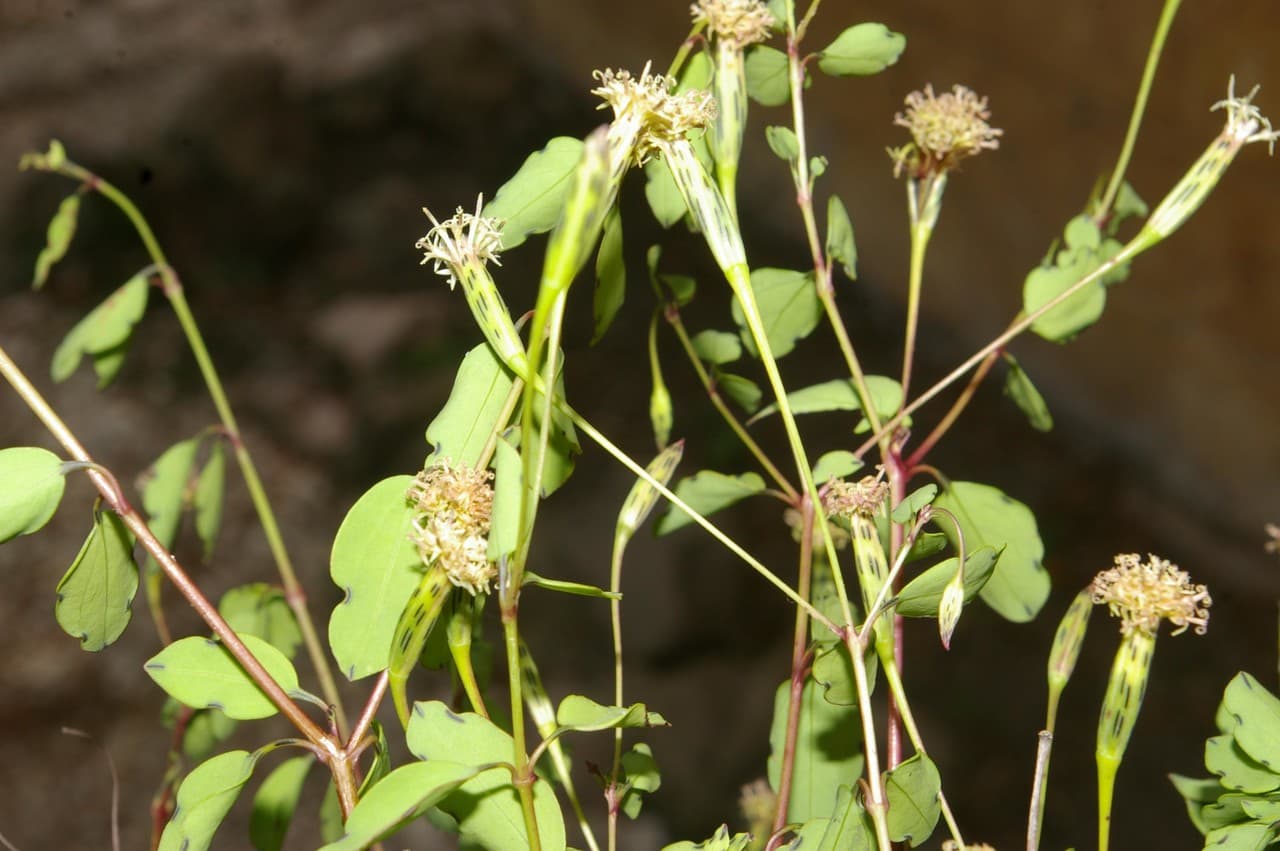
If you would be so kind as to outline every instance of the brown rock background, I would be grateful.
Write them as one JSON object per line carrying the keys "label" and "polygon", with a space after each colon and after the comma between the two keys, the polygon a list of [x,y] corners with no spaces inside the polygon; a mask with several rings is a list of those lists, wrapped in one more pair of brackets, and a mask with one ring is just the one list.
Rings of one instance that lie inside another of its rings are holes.
{"label": "brown rock background", "polygon": [[[446,398],[457,357],[477,340],[463,304],[416,264],[423,203],[439,212],[493,190],[550,135],[582,135],[601,119],[586,93],[592,68],[664,63],[687,30],[684,1],[643,4],[475,2],[30,2],[0,1],[0,163],[60,137],[74,158],[119,184],[143,206],[186,286],[323,621],[336,598],[326,578],[328,544],[345,510],[369,483],[420,463],[422,428]],[[1044,651],[1066,600],[1118,551],[1159,551],[1211,585],[1216,602],[1209,636],[1163,641],[1143,719],[1121,778],[1116,847],[1195,847],[1196,838],[1163,772],[1201,773],[1200,751],[1222,686],[1237,668],[1274,681],[1276,566],[1261,553],[1262,522],[1280,517],[1276,318],[1280,314],[1277,164],[1248,147],[1200,214],[1111,293],[1105,319],[1066,348],[1028,339],[1015,346],[1059,420],[1052,435],[1034,434],[995,390],[986,391],[935,460],[952,477],[995,482],[1038,513],[1056,593],[1035,625],[1013,626],[973,609],[944,659],[926,627],[914,629],[907,678],[966,835],[1017,848],[1041,706]],[[962,81],[989,96],[1004,144],[953,179],[926,272],[923,380],[940,374],[1002,327],[1018,305],[1022,277],[1114,161],[1159,5],[987,3],[826,3],[811,38],[814,49],[856,20],[881,20],[909,37],[902,61],[874,79],[816,80],[808,98],[812,149],[832,159],[818,192],[839,191],[857,227],[861,279],[841,294],[855,339],[871,371],[897,370],[906,248],[902,192],[882,154],[903,135],[889,124],[907,90]],[[85,728],[112,751],[122,775],[125,847],[145,846],[147,804],[164,768],[158,692],[139,668],[156,643],[143,613],[118,645],[90,658],[52,620],[52,588],[80,544],[90,490],[78,480],[51,529],[0,548],[0,725],[0,832],[22,849],[106,847],[110,787],[101,754],[57,728]],[[789,613],[773,593],[694,532],[636,543],[628,571],[630,690],[674,721],[672,731],[650,734],[665,782],[627,848],[707,835],[733,812],[737,787],[763,773],[771,691],[785,675]],[[0,170],[0,343],[32,375],[96,456],[129,480],[167,446],[213,420],[177,330],[156,300],[117,387],[99,396],[86,370],[60,387],[46,379],[51,350],[80,315],[147,261],[120,216],[99,199],[86,203],[73,249],[42,294],[25,289],[50,214],[71,185],[52,177]],[[1187,5],[1174,26],[1129,179],[1153,205],[1222,127],[1206,107],[1224,96],[1227,75],[1264,85],[1258,104],[1274,115],[1280,94],[1274,2]],[[589,306],[575,307],[569,393],[634,454],[646,456],[643,249],[659,235],[644,228],[636,187],[628,193],[629,317],[595,350],[587,348]],[[600,583],[626,475],[591,449],[568,488],[547,506],[536,557],[548,573]],[[1092,835],[1092,736],[1112,639],[1099,622],[1067,702],[1044,847],[1087,846]],[[608,693],[607,612],[589,602],[538,597],[526,604],[527,623],[552,693]],[[760,142],[760,127],[786,120],[781,109],[754,118],[743,222],[758,265],[804,263],[785,174]],[[193,569],[212,595],[270,570],[247,503],[235,487],[215,561]],[[677,431],[693,438],[688,463],[746,469],[668,345],[667,372],[677,394]],[[773,508],[758,504],[725,521],[774,565],[791,561]],[[704,251],[673,234],[669,266],[701,273],[700,325],[726,324]],[[49,442],[13,394],[0,391],[0,446]],[[783,368],[799,385],[839,373],[826,341],[807,344]],[[531,250],[510,255],[500,279],[515,310],[529,305],[537,262]],[[839,421],[806,424],[815,446],[848,445]],[[244,848],[243,815],[225,827],[214,847]],[[403,840],[413,848],[437,847],[441,840],[423,831]],[[314,834],[301,831],[291,847],[314,847]],[[175,627],[198,629],[175,605]]]}

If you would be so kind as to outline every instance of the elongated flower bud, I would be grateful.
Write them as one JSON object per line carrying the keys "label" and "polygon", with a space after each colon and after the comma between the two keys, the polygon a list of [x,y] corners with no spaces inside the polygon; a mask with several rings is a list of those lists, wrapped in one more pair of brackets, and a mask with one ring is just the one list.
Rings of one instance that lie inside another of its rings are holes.
{"label": "elongated flower bud", "polygon": [[1094,604],[1090,587],[1077,594],[1059,624],[1048,659],[1047,674],[1049,693],[1048,719],[1046,729],[1053,730],[1055,726],[1056,711],[1060,696],[1071,676],[1079,657]]}
{"label": "elongated flower bud", "polygon": [[[828,516],[842,517],[848,520],[865,615],[870,618],[889,574],[888,561],[876,524],[876,515],[883,511],[889,488],[880,476],[867,476],[855,484],[839,480],[830,482],[823,492],[823,506]],[[875,630],[878,649],[892,645],[892,621],[889,613],[885,612],[875,619]]]}

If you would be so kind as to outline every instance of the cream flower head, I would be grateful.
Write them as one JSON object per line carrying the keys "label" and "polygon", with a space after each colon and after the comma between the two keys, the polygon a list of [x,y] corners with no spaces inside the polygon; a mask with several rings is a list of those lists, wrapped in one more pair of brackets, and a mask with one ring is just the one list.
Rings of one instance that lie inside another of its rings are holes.
{"label": "cream flower head", "polygon": [[906,111],[895,115],[894,124],[907,128],[913,137],[913,142],[889,152],[895,163],[895,177],[905,168],[915,177],[951,170],[962,160],[986,150],[997,150],[1003,130],[989,126],[987,122],[990,116],[986,98],[961,85],[955,85],[951,92],[936,96],[930,83],[921,91],[912,92],[905,97]]}
{"label": "cream flower head", "polygon": [[501,240],[502,220],[482,217],[483,195],[478,197],[475,214],[471,214],[458,207],[454,216],[440,223],[426,207],[423,211],[433,224],[433,228],[414,245],[425,253],[421,264],[434,261],[434,272],[445,277],[451,289],[455,286],[462,268],[476,263],[481,266],[490,261],[500,266],[498,255],[502,248]]}
{"label": "cream flower head", "polygon": [[1176,628],[1173,634],[1178,634],[1193,626],[1197,634],[1205,634],[1209,617],[1208,607],[1213,603],[1205,585],[1192,585],[1187,574],[1171,562],[1149,554],[1149,561],[1143,563],[1137,554],[1115,555],[1115,567],[1097,574],[1089,588],[1094,604],[1107,604],[1111,613],[1122,620],[1122,633],[1127,635],[1136,629],[1154,636],[1162,619],[1168,619]]}
{"label": "cream flower head", "polygon": [[694,23],[706,23],[719,39],[726,41],[741,49],[767,39],[776,19],[761,0],[698,0],[690,6]]}
{"label": "cream flower head", "polygon": [[453,467],[447,462],[426,468],[418,474],[406,495],[414,510],[413,527],[410,538],[417,548],[424,564],[440,566],[454,585],[468,590],[474,595],[488,590],[497,570],[488,562],[487,552],[493,497],[489,471],[465,467]]}
{"label": "cream flower head", "polygon": [[856,483],[838,479],[834,479],[828,482],[821,495],[824,510],[828,516],[851,517],[855,515],[869,518],[874,516],[887,499],[890,485],[883,479],[883,469],[878,475],[865,477]]}
{"label": "cream flower head", "polygon": [[634,78],[629,71],[606,69],[592,74],[601,84],[591,92],[601,97],[614,112],[614,126],[623,127],[633,147],[635,164],[641,165],[665,144],[684,139],[689,132],[704,128],[715,116],[714,98],[707,91],[693,90],[680,94],[671,93],[676,80],[665,75],[649,74],[651,63],[647,63],[639,78]]}

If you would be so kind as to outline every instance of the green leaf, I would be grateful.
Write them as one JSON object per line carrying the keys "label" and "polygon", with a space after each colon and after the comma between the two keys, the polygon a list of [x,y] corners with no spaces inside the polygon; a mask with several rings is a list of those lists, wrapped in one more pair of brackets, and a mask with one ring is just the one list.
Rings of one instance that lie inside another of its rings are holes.
{"label": "green leaf", "polygon": [[1009,368],[1005,378],[1004,392],[1027,417],[1033,428],[1042,432],[1049,432],[1053,426],[1053,419],[1043,398],[1019,363],[1012,355],[1005,353],[1004,358]]}
{"label": "green leaf", "polygon": [[143,475],[145,483],[142,487],[142,504],[148,516],[148,525],[155,536],[167,549],[171,549],[177,534],[182,512],[185,504],[199,441],[193,438],[178,442],[165,451]]}
{"label": "green leaf", "polygon": [[747,50],[744,67],[748,96],[763,106],[778,106],[788,102],[790,95],[789,66],[786,54],[766,45],[755,45]]}
{"label": "green leaf", "polygon": [[484,343],[468,351],[460,365],[449,397],[445,405],[427,427],[425,440],[433,447],[428,463],[445,458],[457,465],[474,467],[479,462],[485,446],[493,432],[503,425],[499,420],[514,381],[488,344]]}
{"label": "green leaf", "polygon": [[580,583],[547,578],[526,570],[523,575],[522,587],[529,586],[541,587],[547,590],[578,596],[601,599],[621,599],[623,595],[605,590],[596,586]]}
{"label": "green leaf", "polygon": [[688,276],[668,274],[659,274],[657,270],[661,254],[661,245],[655,244],[650,246],[646,254],[646,265],[651,286],[661,301],[668,298],[667,291],[676,306],[686,306],[692,299],[696,290],[696,281]]}
{"label": "green leaf", "polygon": [[[828,828],[832,820],[828,818],[821,818],[808,821],[797,830],[791,840],[785,845],[780,847],[785,851],[811,851],[815,849],[822,851],[841,847],[834,845],[825,845],[821,844]],[[855,846],[856,851],[864,850]]]}
{"label": "green leaf", "polygon": [[49,521],[57,509],[65,489],[61,458],[45,449],[36,447],[13,447],[0,450],[0,543],[37,531]]}
{"label": "green leaf", "polygon": [[[874,851],[876,844],[874,833],[868,815],[849,785],[840,785],[837,790],[835,807],[818,843],[812,847],[820,851]],[[799,846],[793,843],[791,847],[799,850]]]}
{"label": "green leaf", "polygon": [[799,156],[799,142],[797,136],[791,128],[784,126],[770,126],[765,129],[766,140],[771,151],[780,159],[786,162],[794,162]]}
{"label": "green leaf", "polygon": [[45,246],[37,257],[32,285],[33,289],[39,289],[44,285],[53,266],[64,257],[76,229],[80,200],[80,196],[77,192],[63,200],[48,226]]}
{"label": "green leaf", "polygon": [[205,851],[211,844],[214,834],[234,803],[241,790],[250,778],[259,755],[242,750],[234,750],[211,758],[191,771],[178,788],[173,815],[163,831],[159,845],[159,851]]}
{"label": "green leaf", "polygon": [[[835,411],[859,411],[862,407],[852,379],[834,379],[829,381],[803,388],[788,394],[787,398],[792,411],[795,415]],[[868,391],[880,417],[887,418],[895,414],[902,404],[901,385],[895,380],[884,376],[870,375],[865,378]],[[777,404],[771,404],[763,409],[752,418],[753,423],[777,412]]]}
{"label": "green leaf", "polygon": [[225,487],[225,455],[223,443],[220,439],[213,439],[209,455],[197,481],[194,494],[195,526],[197,534],[203,544],[203,557],[207,562],[211,557],[221,525]]}
{"label": "green leaf", "polygon": [[402,766],[389,773],[357,803],[346,823],[341,839],[321,847],[320,851],[361,851],[370,845],[393,834],[440,802],[477,774],[477,768],[436,758],[428,762],[417,762]]}
{"label": "green leaf", "polygon": [[497,442],[493,465],[495,472],[495,481],[490,533],[488,541],[488,556],[491,561],[498,561],[515,550],[518,540],[523,483],[523,467],[518,449],[507,437],[513,429],[502,435]]}
{"label": "green leaf", "polygon": [[1170,773],[1169,778],[1185,802],[1189,818],[1198,831],[1203,834],[1209,830],[1201,815],[1202,807],[1215,802],[1223,790],[1216,778],[1192,778]]}
{"label": "green leaf", "polygon": [[[680,480],[675,490],[675,494],[704,517],[765,490],[765,483],[758,474],[752,473],[730,476],[712,470],[704,470]],[[682,510],[673,506],[657,522],[655,532],[659,536],[667,534],[693,522],[692,518]]]}
{"label": "green leaf", "polygon": [[[228,717],[219,710],[210,708],[193,711],[182,739],[182,750],[185,757],[192,762],[200,762],[208,758],[218,746],[234,732],[238,725],[236,721]],[[172,698],[168,698],[176,706],[182,705]]]}
{"label": "green leaf", "polygon": [[138,274],[123,285],[73,327],[56,349],[52,359],[51,374],[54,381],[62,382],[73,374],[84,355],[98,356],[122,349],[129,340],[134,328],[145,311],[150,288],[146,275]]}
{"label": "green leaf", "polygon": [[636,703],[629,706],[604,706],[582,695],[570,694],[563,699],[556,711],[556,723],[561,728],[584,732],[612,729],[664,726],[668,723],[657,713],[647,711],[644,703]]}
{"label": "green leaf", "polygon": [[1234,824],[1218,828],[1209,832],[1205,837],[1205,848],[1214,851],[1261,851],[1273,844],[1276,837],[1275,829],[1269,823]]}
{"label": "green leaf", "polygon": [[685,211],[684,200],[666,162],[660,159],[651,159],[643,165],[646,179],[644,193],[654,217],[663,228],[669,228],[684,217]]}
{"label": "green leaf", "polygon": [[280,851],[298,803],[308,771],[315,762],[315,758],[309,754],[286,760],[276,767],[264,780],[254,797],[250,822],[250,840],[257,851]]}
{"label": "green leaf", "polygon": [[712,837],[700,843],[696,843],[686,840],[664,846],[663,851],[747,851],[751,846],[752,836],[746,833],[730,834],[726,825],[722,825]]}
{"label": "green leaf", "polygon": [[[269,717],[277,712],[276,707],[247,675],[222,644],[214,639],[192,636],[175,641],[145,663],[145,670],[164,691],[187,706],[195,708],[217,707],[232,719],[245,720]],[[297,674],[289,660],[278,650],[263,640],[251,635],[242,635],[240,639],[286,693],[298,689]]]}
{"label": "green leaf", "polygon": [[940,816],[938,797],[940,790],[940,777],[936,767],[926,755],[917,753],[885,774],[885,791],[888,801],[888,822],[890,838],[894,841],[908,841],[913,848],[930,838]]}
{"label": "green leaf", "polygon": [[738,337],[730,332],[711,330],[705,330],[692,337],[691,344],[696,354],[701,360],[717,365],[721,365],[738,360],[742,353],[742,347]]}
{"label": "green leaf", "polygon": [[881,23],[864,23],[846,28],[835,40],[818,54],[818,65],[823,72],[834,76],[869,75],[878,73],[896,62],[905,48],[905,37],[890,30]]}
{"label": "green leaf", "polygon": [[335,537],[331,557],[330,573],[333,581],[345,594],[330,616],[328,635],[334,657],[345,676],[352,681],[384,670],[387,666],[393,635],[399,616],[423,575],[421,558],[409,538],[413,515],[405,494],[414,477],[403,475],[384,479],[362,495],[345,517]]}
{"label": "green leaf", "polygon": [[[982,599],[1001,616],[1013,622],[1026,622],[1034,618],[1046,601],[1050,590],[1050,578],[1042,563],[1044,550],[1033,515],[1026,505],[1011,498],[992,486],[971,482],[953,481],[934,501],[935,508],[945,509],[955,515],[963,530],[966,547],[972,551],[987,545],[1002,551],[993,574],[981,593]],[[958,543],[948,523],[945,527],[954,546]]]}
{"label": "green leaf", "polygon": [[55,618],[67,634],[80,640],[82,649],[93,652],[99,651],[118,640],[131,619],[131,604],[138,586],[138,570],[133,558],[133,537],[118,515],[108,511],[97,511],[94,518],[94,526],[76,558],[56,588]]}
{"label": "green leaf", "polygon": [[1250,757],[1268,769],[1280,772],[1280,701],[1251,675],[1241,671],[1230,681],[1224,693],[1223,702],[1235,722],[1231,732],[1240,748]]}
{"label": "green leaf", "polygon": [[[958,564],[958,557],[952,557],[924,571],[904,587],[897,596],[895,612],[908,617],[936,617],[945,588],[955,575]],[[984,588],[993,575],[993,571],[1002,554],[988,545],[966,555],[964,579],[965,603],[969,601]]]}
{"label": "green leaf", "polygon": [[513,177],[502,186],[483,210],[482,215],[506,220],[501,234],[503,249],[508,251],[523,243],[529,235],[550,231],[558,221],[572,183],[572,178],[583,151],[583,142],[576,138],[554,137],[542,149],[531,154]]}
{"label": "green leaf", "polygon": [[1267,767],[1255,761],[1239,747],[1231,735],[1221,735],[1207,739],[1205,743],[1205,768],[1221,779],[1221,785],[1229,790],[1256,794],[1269,792],[1280,787],[1280,776]]}
{"label": "green leaf", "polygon": [[294,657],[302,640],[300,629],[281,589],[266,583],[259,582],[236,587],[229,590],[223,595],[218,605],[219,612],[236,633],[242,635],[252,635],[266,641],[290,659]]}
{"label": "green leaf", "polygon": [[626,815],[634,821],[641,811],[644,799],[642,793],[651,793],[661,787],[660,773],[649,746],[643,743],[636,743],[631,750],[621,756],[621,763],[626,787],[621,806]]}
{"label": "green leaf", "polygon": [[[1023,310],[1029,314],[1034,312],[1090,274],[1121,250],[1121,244],[1113,239],[1103,239],[1097,225],[1086,215],[1079,215],[1064,228],[1065,249],[1058,251],[1054,264],[1045,263],[1032,270],[1024,281]],[[1046,339],[1057,342],[1066,342],[1099,319],[1106,303],[1106,286],[1123,280],[1129,274],[1127,264],[1087,285],[1036,320],[1031,329]]]}
{"label": "green leaf", "polygon": [[812,156],[810,159],[810,170],[811,178],[810,185],[815,180],[825,173],[828,165],[828,159],[824,156]]}
{"label": "green leaf", "polygon": [[[833,791],[842,783],[862,775],[863,765],[859,717],[856,707],[837,706],[823,699],[821,686],[811,678],[805,682],[801,697],[801,713],[797,737],[791,796],[786,822],[799,823],[831,815],[834,799]],[[770,785],[776,792],[780,780],[782,755],[785,739],[791,682],[785,680],[776,690],[770,738],[771,752],[766,769]]]}
{"label": "green leaf", "polygon": [[358,798],[362,798],[391,771],[391,756],[384,726],[375,720],[370,723],[370,731],[373,735],[374,741],[372,746],[373,758],[358,791]]}
{"label": "green leaf", "polygon": [[598,248],[596,262],[596,286],[593,299],[594,331],[591,341],[593,345],[601,339],[608,330],[622,305],[625,297],[626,272],[623,254],[623,235],[621,217],[618,207],[614,206],[609,212],[604,223],[603,235]]}
{"label": "green leaf", "polygon": [[[750,280],[770,348],[775,358],[780,358],[792,351],[797,340],[802,339],[814,330],[822,316],[822,306],[817,294],[812,272],[804,273],[791,270],[766,267],[752,270]],[[748,351],[754,356],[758,356],[740,304],[735,297],[732,306],[732,314]]]}
{"label": "green leaf", "polygon": [[[817,643],[817,651],[812,669],[812,679],[821,686],[824,701],[835,705],[848,707],[857,705],[858,697],[856,681],[848,649],[843,643],[820,637]],[[867,678],[873,689],[878,670],[878,659],[874,648],[869,648],[864,656]],[[837,599],[834,612],[839,616]],[[827,637],[831,634],[823,629]]]}
{"label": "green leaf", "polygon": [[944,550],[948,544],[948,538],[944,533],[926,532],[919,535],[906,557],[905,563],[910,563],[928,557]]}
{"label": "green leaf", "polygon": [[733,374],[723,372],[717,369],[714,376],[718,388],[732,401],[749,414],[757,410],[763,397],[762,391],[756,383],[746,378]]}
{"label": "green leaf", "polygon": [[901,501],[895,508],[892,514],[892,520],[899,524],[907,524],[917,515],[920,510],[933,501],[938,492],[938,485],[930,483],[923,486],[914,491]]}
{"label": "green leaf", "polygon": [[1120,224],[1131,217],[1145,218],[1149,212],[1149,207],[1127,181],[1123,181],[1113,205],[1111,217],[1107,224],[1108,234],[1114,236]]}
{"label": "green leaf", "polygon": [[863,462],[852,452],[847,450],[835,450],[826,453],[821,456],[813,467],[813,477],[815,482],[821,484],[832,478],[843,478],[852,474],[863,466]]}
{"label": "green leaf", "polygon": [[825,249],[829,258],[840,264],[846,276],[851,280],[857,280],[856,270],[857,252],[853,227],[846,209],[840,198],[834,194],[829,198],[827,212],[827,231]]}
{"label": "green leaf", "polygon": [[1244,801],[1250,797],[1241,793],[1226,793],[1220,795],[1215,802],[1205,805],[1201,810],[1201,818],[1207,830],[1212,831],[1247,819],[1242,806]]}
{"label": "green leaf", "polygon": [[1241,807],[1247,816],[1257,821],[1263,821],[1269,823],[1280,821],[1280,800],[1277,800],[1275,795],[1269,795],[1264,798],[1246,799],[1241,802]]}
{"label": "green leaf", "polygon": [[[510,764],[513,757],[513,742],[510,736],[488,720],[473,713],[455,714],[439,701],[415,703],[406,734],[407,747],[415,757],[424,761],[455,760],[467,765]],[[529,845],[519,798],[511,782],[511,771],[507,766],[481,772],[445,798],[437,805],[457,820],[464,847],[503,849],[525,848]],[[533,788],[534,806],[542,847],[548,851],[562,851],[566,846],[563,817],[551,786],[545,780],[537,779]],[[373,790],[378,790],[390,780],[390,775]]]}

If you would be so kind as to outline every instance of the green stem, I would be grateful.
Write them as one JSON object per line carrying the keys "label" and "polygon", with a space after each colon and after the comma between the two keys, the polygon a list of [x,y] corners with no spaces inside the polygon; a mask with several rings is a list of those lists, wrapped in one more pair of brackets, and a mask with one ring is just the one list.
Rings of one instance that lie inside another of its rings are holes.
{"label": "green stem", "polygon": [[787,500],[794,503],[800,499],[799,494],[741,423],[724,401],[716,386],[715,382],[695,352],[690,338],[677,311],[670,309],[667,313],[667,320],[674,330],[711,402],[730,428],[746,448],[774,481],[786,496]]}
{"label": "green stem", "polygon": [[1104,195],[1093,212],[1094,220],[1100,221],[1109,215],[1123,181],[1124,174],[1131,158],[1165,41],[1179,7],[1181,0],[1165,0],[1159,21],[1150,47],[1128,127],[1119,157]]}
{"label": "green stem", "polygon": [[80,180],[113,203],[130,220],[161,278],[163,293],[170,302],[207,387],[208,392],[232,446],[280,577],[286,600],[297,621],[308,656],[319,680],[323,695],[332,707],[340,733],[346,728],[345,714],[331,669],[307,606],[306,596],[290,560],[274,514],[249,451],[244,442],[217,372],[210,357],[197,324],[184,297],[182,285],[175,271],[169,264],[148,223],[130,199],[113,185],[75,163],[67,162],[55,170],[65,176]]}
{"label": "green stem", "polygon": [[[523,689],[520,669],[519,636],[516,607],[503,605],[502,618],[507,660],[515,773],[514,782],[520,798],[525,828],[529,843],[530,851],[540,851],[541,847],[533,798],[533,784],[536,780],[528,758],[525,729]],[[503,593],[504,600],[509,595]]]}

